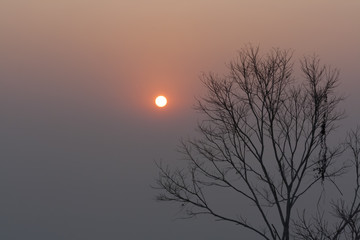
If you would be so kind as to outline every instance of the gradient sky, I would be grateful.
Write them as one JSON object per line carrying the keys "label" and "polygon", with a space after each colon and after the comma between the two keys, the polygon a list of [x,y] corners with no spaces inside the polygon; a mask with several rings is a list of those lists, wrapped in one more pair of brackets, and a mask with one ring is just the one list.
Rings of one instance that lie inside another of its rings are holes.
{"label": "gradient sky", "polygon": [[[219,223],[204,217],[191,220],[176,220],[178,209],[170,204],[158,203],[154,200],[156,192],[150,187],[158,173],[153,161],[161,159],[170,163],[180,158],[176,150],[180,138],[193,135],[198,116],[192,108],[195,102],[194,97],[205,93],[198,76],[203,72],[226,72],[225,64],[236,56],[236,51],[248,44],[259,45],[264,52],[274,47],[295,50],[295,58],[317,53],[323,62],[341,70],[341,84],[338,90],[347,96],[344,106],[348,117],[342,124],[353,128],[359,121],[360,83],[360,1],[354,0],[343,1],[323,0],[312,1],[226,0],[180,0],[2,0],[0,5],[0,224],[0,239],[22,240],[27,239],[41,240],[80,239],[92,240],[103,239],[156,239],[161,240],[204,239],[239,239],[239,235],[245,238],[247,232],[236,226]],[[158,109],[152,104],[157,94],[165,94],[170,102],[165,109]]]}

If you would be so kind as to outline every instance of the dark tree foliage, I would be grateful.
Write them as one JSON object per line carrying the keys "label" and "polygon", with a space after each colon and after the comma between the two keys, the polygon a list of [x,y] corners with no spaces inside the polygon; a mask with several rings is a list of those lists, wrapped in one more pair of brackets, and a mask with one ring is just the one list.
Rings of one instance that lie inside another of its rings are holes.
{"label": "dark tree foliage", "polygon": [[[333,203],[334,214],[340,221],[330,228],[320,212],[315,216],[307,217],[305,213],[301,215],[297,204],[311,189],[328,181],[336,186],[335,179],[345,172],[345,167],[336,160],[344,148],[341,144],[334,148],[328,147],[327,137],[332,134],[343,114],[337,108],[342,99],[335,92],[339,79],[338,70],[322,65],[316,56],[306,57],[300,61],[302,80],[295,79],[291,51],[274,49],[266,55],[261,55],[259,49],[250,46],[240,51],[237,59],[229,64],[229,74],[223,77],[213,74],[204,74],[202,79],[208,91],[207,95],[198,101],[197,110],[204,115],[204,120],[197,125],[201,135],[198,139],[182,141],[181,150],[186,160],[187,167],[180,169],[173,169],[158,163],[159,173],[155,188],[161,189],[156,199],[178,203],[188,217],[204,214],[210,215],[219,220],[231,222],[254,232],[264,239],[340,239],[339,236],[357,236],[349,239],[359,239],[360,229],[357,219],[360,206],[359,194],[359,132],[351,132],[347,143],[354,155],[353,164],[356,168],[356,181],[353,200],[349,206],[343,200]],[[240,199],[242,204],[247,203],[259,218],[255,222],[248,216],[242,214],[240,206],[231,213],[222,210],[214,198],[216,191],[229,192],[233,198]]]}

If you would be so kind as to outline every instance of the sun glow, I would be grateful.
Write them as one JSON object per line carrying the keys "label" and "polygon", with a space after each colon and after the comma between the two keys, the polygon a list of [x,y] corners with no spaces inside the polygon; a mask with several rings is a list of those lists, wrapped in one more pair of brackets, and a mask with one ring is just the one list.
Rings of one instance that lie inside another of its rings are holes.
{"label": "sun glow", "polygon": [[166,106],[167,105],[167,101],[166,97],[162,96],[158,96],[157,98],[156,96],[155,103],[156,105],[161,108]]}

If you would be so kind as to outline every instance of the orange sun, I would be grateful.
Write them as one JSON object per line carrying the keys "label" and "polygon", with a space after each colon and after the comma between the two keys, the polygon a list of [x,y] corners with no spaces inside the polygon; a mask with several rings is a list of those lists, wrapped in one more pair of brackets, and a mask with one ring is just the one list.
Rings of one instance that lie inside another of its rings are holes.
{"label": "orange sun", "polygon": [[166,97],[162,96],[157,96],[155,100],[155,104],[159,107],[161,108],[166,106],[167,105],[167,101]]}

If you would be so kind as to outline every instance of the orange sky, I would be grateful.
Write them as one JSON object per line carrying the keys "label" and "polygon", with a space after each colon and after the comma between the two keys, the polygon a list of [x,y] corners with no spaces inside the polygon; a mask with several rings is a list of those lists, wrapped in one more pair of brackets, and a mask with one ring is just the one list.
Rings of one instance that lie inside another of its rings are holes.
{"label": "orange sky", "polygon": [[[206,92],[199,79],[201,73],[210,71],[221,74],[226,72],[225,64],[236,57],[236,51],[248,44],[259,45],[264,52],[273,47],[295,50],[294,59],[314,53],[318,54],[323,63],[338,67],[341,72],[340,92],[348,96],[345,102],[348,118],[343,125],[352,127],[359,122],[360,82],[360,1],[356,0],[304,0],[63,0],[1,0],[0,7],[0,161],[1,223],[0,239],[70,239],[169,239],[169,233],[172,240],[190,239],[186,233],[191,232],[194,239],[223,239],[222,230],[228,232],[224,226],[211,223],[173,221],[176,210],[153,202],[154,191],[148,187],[158,174],[153,159],[175,160],[179,158],[176,149],[180,138],[193,136],[198,116],[193,110],[194,98]],[[168,97],[168,105],[164,110],[154,107],[154,98],[161,94]],[[143,231],[134,231],[134,226]]]}
{"label": "orange sky", "polygon": [[149,99],[160,93],[169,95],[173,105],[182,108],[188,108],[200,87],[198,76],[201,72],[215,71],[224,71],[224,64],[236,56],[236,51],[248,43],[258,44],[265,50],[272,47],[291,48],[295,50],[297,55],[317,53],[328,63],[339,66],[345,73],[355,68],[359,58],[359,47],[360,37],[358,12],[360,5],[359,1],[349,1],[345,4],[334,1],[317,1],[311,5],[305,1],[298,2],[280,1],[273,2],[263,1],[173,1],[165,0],[143,1],[88,1],[82,0],[58,1],[27,0],[29,1],[6,1],[1,10],[2,47],[8,63],[14,61],[24,65],[33,64],[34,56],[65,61],[74,61],[76,65],[96,71],[103,78],[101,82],[88,84],[102,85],[110,91],[107,95],[123,95],[118,101],[132,102],[130,108],[142,108]]}

